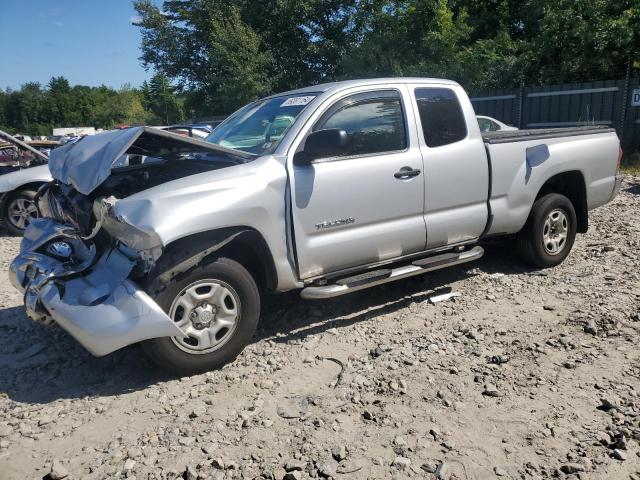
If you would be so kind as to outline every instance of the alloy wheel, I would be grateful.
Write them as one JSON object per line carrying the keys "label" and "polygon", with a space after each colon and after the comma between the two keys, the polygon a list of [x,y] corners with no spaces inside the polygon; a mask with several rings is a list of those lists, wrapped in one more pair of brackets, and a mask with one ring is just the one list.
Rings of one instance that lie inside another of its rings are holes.
{"label": "alloy wheel", "polygon": [[7,208],[7,216],[10,223],[17,229],[23,230],[34,220],[39,217],[38,210],[33,200],[22,197],[18,197],[11,200]]}

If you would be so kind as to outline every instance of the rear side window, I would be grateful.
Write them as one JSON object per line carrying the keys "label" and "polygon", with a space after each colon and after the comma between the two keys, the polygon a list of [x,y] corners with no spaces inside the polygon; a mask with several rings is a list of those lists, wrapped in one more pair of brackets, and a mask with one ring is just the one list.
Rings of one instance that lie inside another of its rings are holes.
{"label": "rear side window", "polygon": [[364,155],[403,150],[407,145],[405,121],[400,97],[398,91],[380,91],[353,95],[340,100],[328,110],[314,127],[314,131],[325,129],[341,129],[346,131],[350,139],[350,144],[348,149],[342,156]]}
{"label": "rear side window", "polygon": [[425,141],[428,147],[437,147],[447,145],[464,139],[467,134],[465,119],[459,102],[454,92],[446,88],[420,88],[415,90],[415,95],[417,103]]}

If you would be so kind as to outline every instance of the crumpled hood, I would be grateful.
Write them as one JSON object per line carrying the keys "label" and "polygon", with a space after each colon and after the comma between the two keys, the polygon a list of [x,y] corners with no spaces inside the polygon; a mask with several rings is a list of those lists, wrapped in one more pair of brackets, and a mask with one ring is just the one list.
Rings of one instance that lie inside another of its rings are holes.
{"label": "crumpled hood", "polygon": [[212,152],[242,159],[254,158],[250,154],[189,137],[182,136],[151,127],[135,127],[129,129],[109,131],[92,136],[87,136],[74,143],[65,145],[52,151],[49,158],[49,169],[54,179],[72,186],[81,193],[87,195],[95,189],[109,177],[113,164],[125,154],[131,154],[170,159],[180,155],[200,152],[207,153]]}

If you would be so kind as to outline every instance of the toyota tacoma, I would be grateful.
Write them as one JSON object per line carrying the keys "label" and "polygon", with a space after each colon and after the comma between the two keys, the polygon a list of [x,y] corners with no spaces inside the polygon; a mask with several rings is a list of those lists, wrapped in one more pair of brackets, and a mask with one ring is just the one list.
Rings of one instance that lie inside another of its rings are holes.
{"label": "toyota tacoma", "polygon": [[[589,211],[610,201],[619,189],[620,144],[614,129],[590,127],[481,133],[472,104],[463,89],[453,81],[418,78],[353,80],[318,85],[264,98],[239,109],[203,140],[144,127],[105,132],[53,150],[48,165],[54,180],[38,191],[38,205],[44,218],[32,221],[25,233],[20,252],[10,267],[11,283],[23,293],[27,313],[35,321],[58,324],[94,355],[101,356],[138,341],[155,362],[182,375],[214,369],[232,361],[252,338],[259,320],[261,299],[267,293],[298,289],[303,299],[324,299],[478,259],[483,255],[482,242],[489,238],[514,237],[525,262],[541,268],[557,266],[568,256],[577,233],[587,232]],[[154,159],[139,165],[117,166],[117,159],[127,154]]]}

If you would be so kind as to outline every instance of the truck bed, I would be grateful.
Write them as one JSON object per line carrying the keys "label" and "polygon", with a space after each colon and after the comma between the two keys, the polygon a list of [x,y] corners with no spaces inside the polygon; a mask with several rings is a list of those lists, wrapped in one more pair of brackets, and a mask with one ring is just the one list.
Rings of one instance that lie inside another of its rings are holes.
{"label": "truck bed", "polygon": [[586,126],[582,127],[557,128],[539,129],[531,129],[507,131],[482,132],[482,137],[485,143],[496,144],[518,142],[533,140],[550,139],[564,137],[581,136],[586,135],[606,133],[616,131],[612,128],[599,126]]}
{"label": "truck bed", "polygon": [[490,212],[493,217],[488,234],[507,234],[519,232],[528,218],[531,207],[546,181],[559,174],[569,173],[563,181],[575,186],[581,185],[587,209],[593,209],[609,201],[615,188],[619,142],[614,128],[592,127],[563,128],[492,132],[481,134],[485,143],[491,176],[490,187]]}

